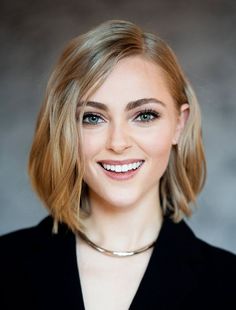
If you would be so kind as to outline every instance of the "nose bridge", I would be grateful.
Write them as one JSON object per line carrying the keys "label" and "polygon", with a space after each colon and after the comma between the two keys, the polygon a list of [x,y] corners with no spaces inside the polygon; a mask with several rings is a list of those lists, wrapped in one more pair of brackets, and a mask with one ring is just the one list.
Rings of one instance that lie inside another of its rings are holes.
{"label": "nose bridge", "polygon": [[123,151],[125,149],[130,146],[131,141],[130,137],[130,133],[127,124],[120,119],[110,123],[109,130],[107,145],[108,148],[112,149],[117,152]]}

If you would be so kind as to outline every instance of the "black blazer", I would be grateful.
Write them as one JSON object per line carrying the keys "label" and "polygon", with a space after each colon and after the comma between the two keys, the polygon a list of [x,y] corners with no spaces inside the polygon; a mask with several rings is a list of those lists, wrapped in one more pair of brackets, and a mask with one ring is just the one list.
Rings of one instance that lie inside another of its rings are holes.
{"label": "black blazer", "polygon": [[[236,255],[210,245],[198,239],[183,220],[178,224],[172,223],[169,219],[165,219],[145,273],[129,309],[133,310],[188,309],[236,309]],[[76,257],[75,236],[64,224],[60,225],[58,234],[52,234],[52,217],[47,217],[38,226],[11,233],[0,238],[0,309],[46,309],[55,310],[53,309],[83,310],[84,308]]]}

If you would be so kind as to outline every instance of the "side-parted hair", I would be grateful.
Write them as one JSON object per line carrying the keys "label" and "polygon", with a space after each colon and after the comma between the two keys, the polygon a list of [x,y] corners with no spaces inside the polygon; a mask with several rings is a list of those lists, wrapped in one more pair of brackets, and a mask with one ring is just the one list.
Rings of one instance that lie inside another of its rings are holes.
{"label": "side-parted hair", "polygon": [[206,165],[202,140],[200,110],[194,91],[179,65],[175,55],[169,46],[159,37],[153,34],[144,32],[136,25],[128,21],[116,20],[110,20],[98,26],[90,31],[71,40],[65,48],[52,73],[47,86],[45,98],[37,120],[36,128],[29,159],[29,173],[33,187],[44,204],[54,218],[54,232],[57,231],[58,222],[64,222],[74,231],[78,230],[85,231],[83,221],[90,213],[87,185],[83,182],[84,166],[81,129],[82,112],[78,117],[78,103],[83,99],[85,107],[88,98],[100,87],[119,60],[127,57],[139,55],[145,59],[151,61],[162,69],[170,92],[179,111],[182,104],[189,103],[189,116],[177,146],[172,147],[168,166],[160,181],[160,198],[163,215],[170,217],[173,221],[177,222],[185,216],[190,216],[197,196],[203,187],[206,175]]}

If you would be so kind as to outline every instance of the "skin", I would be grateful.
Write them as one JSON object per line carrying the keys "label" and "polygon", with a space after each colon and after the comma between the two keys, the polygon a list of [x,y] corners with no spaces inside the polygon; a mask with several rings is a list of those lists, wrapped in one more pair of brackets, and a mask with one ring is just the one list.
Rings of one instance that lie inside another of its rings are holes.
{"label": "skin", "polygon": [[[101,246],[113,250],[129,250],[141,247],[155,240],[158,235],[162,222],[162,216],[159,198],[159,182],[168,164],[171,149],[178,141],[188,116],[188,104],[182,104],[180,111],[176,110],[175,104],[169,90],[162,71],[157,65],[139,56],[133,56],[120,60],[101,87],[88,100],[106,104],[107,112],[97,107],[86,106],[82,127],[83,149],[85,157],[85,171],[84,180],[89,188],[89,195],[92,212],[91,216],[85,222],[89,238]],[[105,175],[103,168],[97,163],[103,160],[125,160],[128,159],[140,159],[145,161],[135,176],[127,180],[114,180]],[[152,101],[126,112],[126,107],[129,102],[145,98],[154,98],[163,104]],[[152,112],[144,112],[149,108]]]}
{"label": "skin", "polygon": [[[87,227],[87,236],[97,244],[110,250],[126,251],[137,249],[157,239],[162,223],[162,215],[159,198],[159,182],[168,164],[171,149],[178,141],[188,115],[188,104],[183,104],[181,110],[177,112],[162,72],[158,66],[140,57],[130,57],[120,61],[100,88],[88,100],[106,104],[107,111],[92,107],[87,105],[83,116],[82,133],[82,144],[85,157],[85,171],[84,180],[88,186],[92,213],[85,223]],[[121,259],[103,255],[78,238],[77,246],[78,250],[78,265],[84,301],[86,309],[128,309],[147,267],[153,248],[141,254]],[[133,177],[127,180],[114,180],[107,176],[98,162],[105,160],[125,160],[127,159],[143,159],[144,163]],[[155,98],[164,104],[151,102],[126,112],[127,103],[144,98]],[[142,111],[146,109],[152,109],[152,114]]]}

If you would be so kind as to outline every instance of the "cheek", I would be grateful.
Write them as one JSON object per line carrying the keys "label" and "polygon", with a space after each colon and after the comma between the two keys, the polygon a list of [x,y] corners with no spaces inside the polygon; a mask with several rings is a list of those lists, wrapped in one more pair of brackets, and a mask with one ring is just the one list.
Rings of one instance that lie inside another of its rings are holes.
{"label": "cheek", "polygon": [[94,181],[94,174],[96,175],[97,172],[94,166],[94,160],[95,158],[99,153],[103,147],[104,143],[104,140],[101,135],[96,134],[91,131],[93,130],[85,132],[87,131],[85,130],[82,135],[83,139],[82,148],[85,161],[84,163],[85,165],[85,169],[83,179],[89,186],[93,186],[92,185]]}
{"label": "cheek", "polygon": [[169,127],[168,127],[162,126],[164,127],[156,128],[156,130],[151,130],[144,135],[140,138],[140,145],[142,145],[143,151],[151,158],[159,160],[163,157],[163,159],[165,158],[169,159],[169,154],[172,146],[173,132]]}
{"label": "cheek", "polygon": [[85,157],[85,161],[87,161],[87,159],[90,159],[97,155],[100,149],[103,147],[104,143],[104,139],[102,135],[95,135],[92,131],[90,132],[86,132],[86,130],[83,134],[83,146],[82,144],[83,153]]}
{"label": "cheek", "polygon": [[146,155],[149,162],[150,171],[149,174],[149,179],[153,178],[155,181],[157,177],[159,181],[165,172],[169,162],[170,154],[172,148],[173,130],[169,127],[163,126],[155,130],[151,130],[147,133],[146,133],[145,137],[142,137],[142,142],[139,144],[142,145],[142,150]]}

